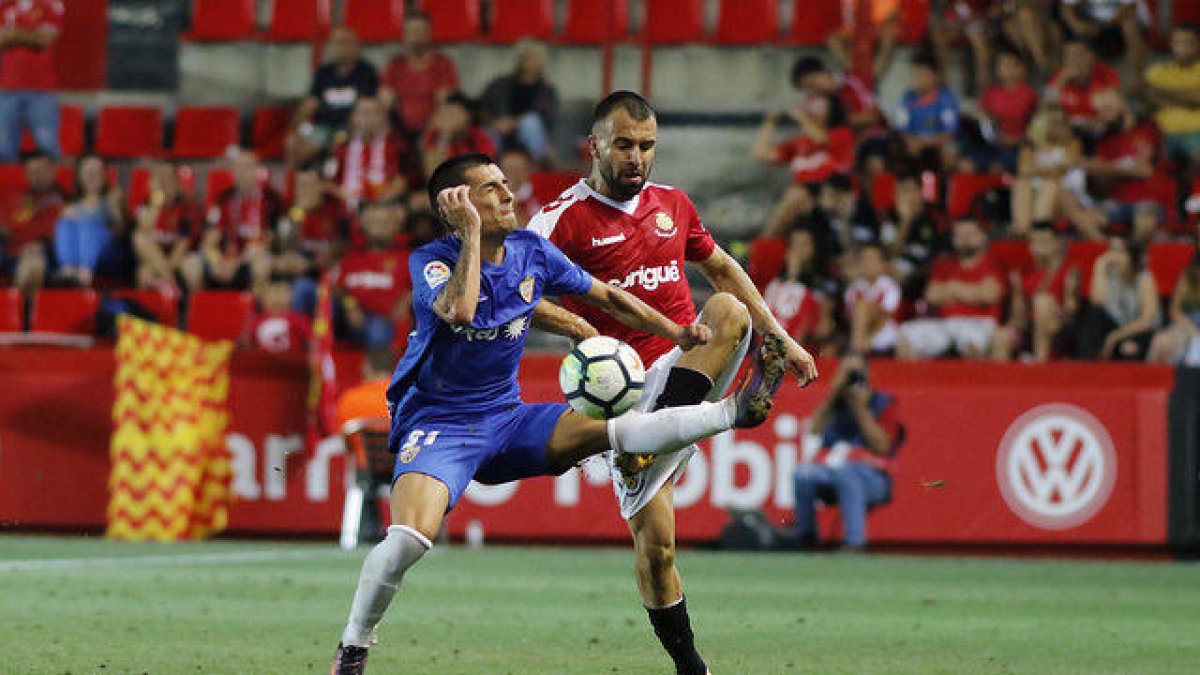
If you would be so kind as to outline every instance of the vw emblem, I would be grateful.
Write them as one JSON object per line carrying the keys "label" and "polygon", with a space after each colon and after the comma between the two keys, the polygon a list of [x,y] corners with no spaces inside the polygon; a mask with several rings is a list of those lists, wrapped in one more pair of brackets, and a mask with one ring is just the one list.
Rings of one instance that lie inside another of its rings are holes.
{"label": "vw emblem", "polygon": [[1116,481],[1117,463],[1112,441],[1106,429],[1093,415],[1078,407],[1065,404],[1050,404],[1037,407],[1020,416],[1007,430],[1002,440],[997,457],[996,472],[1000,490],[1009,508],[1024,521],[1036,527],[1049,530],[1069,529],[1087,522],[1107,503]]}

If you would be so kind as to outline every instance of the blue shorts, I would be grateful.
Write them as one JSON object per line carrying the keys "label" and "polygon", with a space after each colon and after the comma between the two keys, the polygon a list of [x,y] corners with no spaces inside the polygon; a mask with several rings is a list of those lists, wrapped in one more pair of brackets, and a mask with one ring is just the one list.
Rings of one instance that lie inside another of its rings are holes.
{"label": "blue shorts", "polygon": [[472,480],[491,485],[537,476],[560,474],[548,465],[546,446],[558,421],[569,407],[566,403],[546,403],[530,404],[515,402],[490,411],[470,412],[434,406],[422,406],[406,413],[398,412],[394,419],[389,440],[389,448],[397,456],[392,482],[405,473],[422,473],[438,479],[446,485],[450,493],[449,508],[454,507]]}

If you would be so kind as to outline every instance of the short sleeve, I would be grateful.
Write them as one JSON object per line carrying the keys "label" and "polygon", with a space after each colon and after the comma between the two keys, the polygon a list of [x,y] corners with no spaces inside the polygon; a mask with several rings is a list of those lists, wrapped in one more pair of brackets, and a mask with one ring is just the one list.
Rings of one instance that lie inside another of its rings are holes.
{"label": "short sleeve", "polygon": [[434,315],[433,306],[440,290],[450,278],[452,271],[452,263],[442,259],[423,247],[412,253],[409,258],[409,268],[412,284],[412,306],[419,319],[424,315]]}
{"label": "short sleeve", "polygon": [[591,275],[566,257],[559,249],[547,240],[538,235],[537,240],[543,253],[543,261],[545,277],[544,295],[557,296],[575,296],[586,295],[592,288],[595,281]]}
{"label": "short sleeve", "polygon": [[716,247],[716,243],[709,232],[702,223],[693,203],[680,191],[679,194],[683,202],[685,216],[687,220],[687,238],[685,252],[686,259],[695,262],[706,260],[711,256]]}

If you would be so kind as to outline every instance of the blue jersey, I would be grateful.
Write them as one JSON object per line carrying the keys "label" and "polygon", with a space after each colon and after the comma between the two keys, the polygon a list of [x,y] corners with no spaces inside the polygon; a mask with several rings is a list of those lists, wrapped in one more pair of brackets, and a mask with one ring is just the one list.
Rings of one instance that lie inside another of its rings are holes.
{"label": "blue jersey", "polygon": [[517,374],[532,313],[543,295],[584,295],[592,289],[593,277],[565,257],[552,243],[534,232],[518,230],[505,239],[505,260],[497,266],[481,260],[480,298],[471,326],[451,326],[438,317],[432,307],[443,285],[450,279],[461,249],[461,241],[453,235],[432,242],[414,251],[409,259],[416,330],[395,372],[387,393],[388,406],[394,415],[408,412],[417,405],[457,410],[481,410],[519,401]]}
{"label": "blue jersey", "polygon": [[924,97],[911,90],[905,92],[902,99],[903,111],[899,126],[909,133],[919,137],[930,136],[945,133],[953,134],[957,132],[959,121],[959,103],[948,87],[942,86],[934,93]]}

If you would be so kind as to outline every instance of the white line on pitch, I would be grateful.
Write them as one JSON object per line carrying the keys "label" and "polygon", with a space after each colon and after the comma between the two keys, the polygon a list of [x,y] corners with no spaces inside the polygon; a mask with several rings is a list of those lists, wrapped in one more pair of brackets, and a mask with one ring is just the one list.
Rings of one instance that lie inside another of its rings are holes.
{"label": "white line on pitch", "polygon": [[237,563],[334,557],[347,557],[351,555],[336,548],[325,549],[278,551],[267,550],[221,553],[158,555],[150,555],[123,557],[62,558],[58,559],[33,559],[0,561],[0,572],[62,570],[103,567],[153,566],[157,565],[176,566],[223,563]]}

